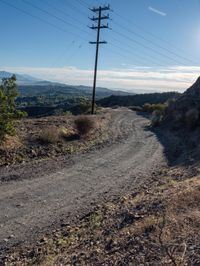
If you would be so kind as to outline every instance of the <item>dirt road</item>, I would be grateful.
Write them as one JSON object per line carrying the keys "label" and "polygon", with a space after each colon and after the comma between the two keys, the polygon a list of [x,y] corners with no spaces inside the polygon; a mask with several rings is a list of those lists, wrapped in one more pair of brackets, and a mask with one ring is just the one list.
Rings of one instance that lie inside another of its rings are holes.
{"label": "dirt road", "polygon": [[0,251],[15,244],[29,240],[57,224],[62,220],[66,222],[88,211],[94,206],[105,200],[132,190],[150,178],[153,171],[155,171],[165,163],[163,156],[163,149],[156,137],[152,132],[145,130],[145,126],[149,123],[148,119],[138,115],[127,109],[112,110],[113,122],[111,126],[114,140],[119,135],[127,134],[125,138],[121,138],[99,149],[94,150],[87,153],[73,156],[69,159],[63,158],[59,158],[55,161],[51,160],[36,164],[22,165],[19,167],[5,168],[0,170],[0,180],[5,181],[0,184]]}

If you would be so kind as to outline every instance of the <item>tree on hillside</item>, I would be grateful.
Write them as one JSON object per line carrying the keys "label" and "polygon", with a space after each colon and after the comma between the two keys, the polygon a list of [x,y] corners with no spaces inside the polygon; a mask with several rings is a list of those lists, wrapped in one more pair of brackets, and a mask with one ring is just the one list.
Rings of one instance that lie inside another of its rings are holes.
{"label": "tree on hillside", "polygon": [[16,76],[14,75],[10,78],[3,78],[0,87],[0,141],[4,138],[6,134],[10,135],[14,135],[15,133],[14,120],[22,117],[26,114],[16,109],[15,102],[15,100],[18,95],[16,80]]}

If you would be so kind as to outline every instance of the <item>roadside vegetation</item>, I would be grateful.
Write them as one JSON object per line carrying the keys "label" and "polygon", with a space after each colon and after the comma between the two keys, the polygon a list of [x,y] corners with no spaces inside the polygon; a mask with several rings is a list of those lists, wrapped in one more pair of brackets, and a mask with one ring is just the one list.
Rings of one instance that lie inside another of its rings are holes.
{"label": "roadside vegetation", "polygon": [[16,120],[21,118],[26,115],[24,112],[20,111],[16,108],[15,101],[18,95],[16,82],[16,78],[14,75],[10,78],[5,78],[2,80],[2,84],[0,86],[0,141],[2,141],[5,139],[6,135],[15,135],[15,127],[14,123]]}
{"label": "roadside vegetation", "polygon": [[166,103],[162,104],[151,104],[147,103],[143,105],[142,111],[147,112],[151,114],[151,124],[153,127],[157,126],[161,123],[163,119],[167,108],[167,104]]}
{"label": "roadside vegetation", "polygon": [[[27,114],[19,109],[16,104],[16,100],[18,96],[16,81],[16,76],[9,78],[3,79],[0,86],[0,166],[25,162],[31,160],[38,160],[56,156],[69,154],[88,149],[107,140],[108,138],[108,131],[109,115],[101,113],[99,108],[95,106],[96,113],[99,113],[99,115],[90,116],[91,103],[83,97],[79,98],[77,103],[73,108],[73,113],[77,114],[76,116],[72,115],[71,113],[56,109],[56,116],[46,116],[38,118],[24,118]],[[42,110],[42,102],[46,100],[42,97],[38,97],[38,101]],[[48,109],[46,113],[47,115],[49,110]],[[80,116],[78,114],[85,114]]]}
{"label": "roadside vegetation", "polygon": [[110,137],[109,132],[110,114],[103,113],[101,114],[92,116],[88,115],[80,116],[67,115],[53,116],[38,118],[25,118],[17,122],[15,130],[16,132],[15,136],[7,136],[5,140],[0,143],[0,166],[6,165],[22,163],[33,160],[40,160],[49,158],[53,158],[60,155],[67,155],[89,149],[97,145],[108,141]]}

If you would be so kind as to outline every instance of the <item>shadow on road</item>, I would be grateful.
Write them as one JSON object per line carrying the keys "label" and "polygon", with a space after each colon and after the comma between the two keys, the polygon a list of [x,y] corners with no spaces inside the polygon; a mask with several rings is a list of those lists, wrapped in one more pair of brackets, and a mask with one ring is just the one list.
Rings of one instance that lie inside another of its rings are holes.
{"label": "shadow on road", "polygon": [[[150,124],[144,128],[145,131],[149,131],[153,133],[161,144],[163,146],[164,154],[168,162],[169,167],[170,166],[183,166],[185,167],[190,166],[198,162],[200,162],[200,150],[198,147],[197,132],[190,132],[186,130],[180,130],[182,129],[177,130],[169,128],[165,125],[160,126],[156,127],[152,127]],[[142,112],[137,112],[137,114],[146,118],[149,118],[149,114]]]}

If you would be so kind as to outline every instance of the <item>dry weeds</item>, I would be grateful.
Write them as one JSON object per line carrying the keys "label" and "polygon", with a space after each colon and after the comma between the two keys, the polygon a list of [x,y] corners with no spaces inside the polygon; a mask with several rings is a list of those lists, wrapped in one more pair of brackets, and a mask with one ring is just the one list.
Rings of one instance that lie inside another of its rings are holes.
{"label": "dry weeds", "polygon": [[153,187],[119,199],[113,202],[109,202],[98,208],[93,212],[85,217],[78,225],[64,226],[62,230],[56,231],[51,238],[45,238],[39,242],[34,248],[30,248],[26,251],[20,250],[11,256],[7,265],[16,265],[17,261],[22,265],[176,265],[199,265],[200,261],[200,183],[199,177],[178,181],[163,177],[161,186],[160,181]]}

